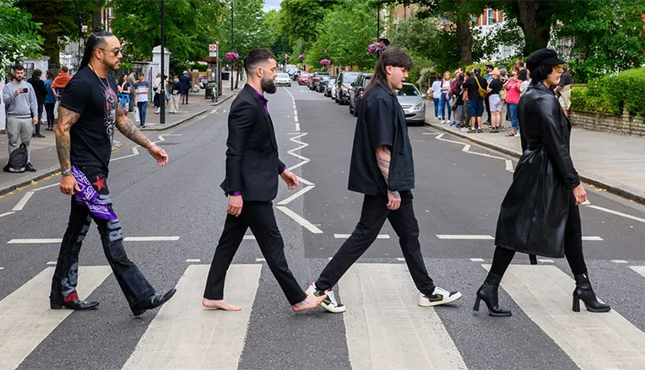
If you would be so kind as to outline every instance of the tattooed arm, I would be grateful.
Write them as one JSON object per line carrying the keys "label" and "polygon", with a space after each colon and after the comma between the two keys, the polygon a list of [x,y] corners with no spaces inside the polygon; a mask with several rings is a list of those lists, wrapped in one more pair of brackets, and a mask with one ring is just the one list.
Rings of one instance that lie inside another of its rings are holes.
{"label": "tattooed arm", "polygon": [[[389,189],[389,178],[391,159],[391,149],[387,146],[382,145],[377,147],[376,152],[376,158],[379,169]],[[401,200],[398,191],[392,191],[388,190],[388,201],[387,208],[391,210],[395,210],[399,208]]]}
{"label": "tattooed arm", "polygon": [[74,191],[80,191],[76,181],[69,171],[71,170],[71,154],[70,131],[72,126],[78,121],[80,114],[59,106],[58,113],[58,119],[55,132],[57,153],[61,167],[62,176],[60,184],[60,190],[63,194],[70,195],[74,194]]}
{"label": "tattooed arm", "polygon": [[147,149],[151,156],[157,160],[158,165],[163,166],[168,162],[168,156],[165,151],[157,146],[146,137],[141,132],[131,120],[127,117],[125,112],[121,106],[117,106],[116,127],[126,138]]}

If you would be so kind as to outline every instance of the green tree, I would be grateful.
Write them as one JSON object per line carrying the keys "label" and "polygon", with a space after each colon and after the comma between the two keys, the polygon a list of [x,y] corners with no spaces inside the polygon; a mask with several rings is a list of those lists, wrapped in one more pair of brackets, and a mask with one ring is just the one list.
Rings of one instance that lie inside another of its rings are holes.
{"label": "green tree", "polygon": [[337,0],[283,0],[281,4],[281,8],[280,12],[284,18],[283,27],[283,31],[287,36],[292,47],[298,39],[302,39],[306,43],[312,44],[317,38],[319,34],[317,31],[332,6],[340,2]]}
{"label": "green tree", "polygon": [[[282,24],[283,20],[283,14],[275,10],[268,11],[270,12],[265,13],[263,17],[261,31],[264,36],[261,45],[271,50],[275,54],[279,61],[282,61],[285,53],[291,55],[291,48],[287,37],[283,30]],[[297,55],[289,61],[294,64],[297,59]]]}
{"label": "green tree", "polygon": [[0,29],[0,75],[4,74],[5,69],[12,63],[16,61],[22,56],[28,56],[40,52],[43,41],[38,32],[40,25],[32,20],[31,14],[27,13],[16,7],[14,0],[0,0],[0,23],[2,26]]}

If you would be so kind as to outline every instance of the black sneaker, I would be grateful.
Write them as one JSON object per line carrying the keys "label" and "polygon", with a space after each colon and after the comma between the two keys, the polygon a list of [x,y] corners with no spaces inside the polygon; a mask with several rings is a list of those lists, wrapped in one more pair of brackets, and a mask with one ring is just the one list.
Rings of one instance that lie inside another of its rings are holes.
{"label": "black sneaker", "polygon": [[31,172],[35,172],[37,171],[36,168],[35,169],[31,163],[27,163],[25,167],[25,170]]}

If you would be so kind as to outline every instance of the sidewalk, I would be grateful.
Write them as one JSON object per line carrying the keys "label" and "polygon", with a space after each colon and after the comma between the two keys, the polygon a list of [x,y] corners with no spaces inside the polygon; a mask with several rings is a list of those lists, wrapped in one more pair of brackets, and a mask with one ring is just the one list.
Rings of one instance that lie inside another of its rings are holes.
{"label": "sidewalk", "polygon": [[[629,199],[645,204],[645,138],[634,136],[626,136],[583,129],[574,127],[572,132],[571,147],[572,158],[582,181]],[[430,101],[426,106],[426,124],[432,127],[472,141],[476,143],[519,158],[522,153],[520,139],[505,136],[511,123],[505,121],[506,131],[496,134],[489,134],[487,125],[483,125],[484,133],[478,134],[465,133],[438,120],[433,117],[434,111],[433,105]]]}
{"label": "sidewalk", "polygon": [[[37,170],[36,172],[26,172],[18,174],[4,172],[2,169],[8,161],[8,146],[7,137],[4,133],[0,135],[0,195],[57,173],[60,168],[55,145],[55,136],[53,131],[46,131],[41,124],[41,134],[45,135],[45,138],[31,138],[31,162]],[[166,130],[181,124],[212,109],[216,106],[225,102],[234,96],[229,86],[223,86],[222,95],[216,103],[211,103],[211,99],[205,99],[204,90],[190,95],[188,105],[179,105],[179,114],[169,114],[166,108],[166,123],[162,125],[159,123],[160,115],[154,113],[156,109],[150,102],[147,112],[146,127],[141,131],[157,131]],[[121,144],[115,141],[115,149],[119,148]],[[129,113],[128,118],[134,121],[133,115]]]}

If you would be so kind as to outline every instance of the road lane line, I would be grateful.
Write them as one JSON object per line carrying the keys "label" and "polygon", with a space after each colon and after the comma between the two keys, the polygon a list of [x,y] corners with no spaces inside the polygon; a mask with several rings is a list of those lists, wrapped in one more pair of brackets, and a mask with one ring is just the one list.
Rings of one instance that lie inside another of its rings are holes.
{"label": "road lane line", "polygon": [[588,205],[587,208],[590,208],[598,210],[612,214],[630,219],[640,222],[645,223],[645,219],[634,216],[620,212],[614,211],[606,208],[593,205]]}
{"label": "road lane line", "polygon": [[645,277],[645,266],[629,266],[631,267],[629,268],[638,273],[644,277]]}
{"label": "road lane line", "polygon": [[0,218],[16,213],[14,212],[5,212],[7,213],[0,214]]}
{"label": "road lane line", "polygon": [[412,283],[405,264],[359,264],[352,266],[339,282],[339,291],[348,310],[343,317],[346,330],[349,359],[354,370],[373,369],[467,369],[463,359],[434,309],[419,307],[417,303],[419,294]]}
{"label": "road lane line", "polygon": [[52,184],[45,186],[33,189],[34,192],[50,188],[61,185],[59,183],[56,183]]}
{"label": "road lane line", "polygon": [[56,261],[50,261],[45,264],[47,265],[54,265],[54,267],[57,263]]}
{"label": "road lane line", "polygon": [[112,163],[114,161],[123,159],[132,157],[137,156],[139,155],[139,151],[138,151],[137,147],[133,147],[132,150],[133,154],[122,156],[123,157],[113,158],[111,159]]}
{"label": "road lane line", "polygon": [[266,262],[265,258],[256,258],[256,262]]}
{"label": "road lane line", "polygon": [[510,172],[514,172],[513,164],[511,160],[506,159],[505,162],[506,166],[506,170]]}
{"label": "road lane line", "polygon": [[629,262],[625,260],[624,260],[611,260],[611,262],[619,264],[625,264]]}
{"label": "road lane line", "polygon": [[462,149],[463,152],[468,152],[471,146],[471,145],[466,144]]}
{"label": "road lane line", "polygon": [[277,206],[276,208],[280,210],[299,224],[315,234],[322,234],[323,231],[299,215],[288,208],[283,206]]}
{"label": "road lane line", "polygon": [[482,262],[485,260],[482,258],[470,258],[471,261],[476,262]]}
{"label": "road lane line", "polygon": [[28,191],[23,197],[13,208],[12,211],[22,211],[24,207],[33,195],[34,195],[34,191]]}
{"label": "road lane line", "polygon": [[[65,309],[59,310],[50,309],[47,297],[49,296],[54,267],[48,267],[0,302],[0,369],[13,369],[19,366],[30,353],[64,320],[74,311]],[[100,285],[111,272],[110,266],[81,266],[79,270],[79,281],[78,292],[81,299],[85,298]]]}
{"label": "road lane line", "polygon": [[187,259],[186,262],[189,263],[199,263],[202,261],[199,259]]}
{"label": "road lane line", "polygon": [[51,238],[47,239],[13,239],[8,241],[7,244],[45,244],[60,243],[62,242],[62,238]]}
{"label": "road lane line", "polygon": [[[352,235],[350,234],[334,234],[334,238],[339,239],[347,239]],[[390,239],[390,235],[388,234],[379,234],[377,237],[377,239]]]}
{"label": "road lane line", "polygon": [[123,369],[236,369],[243,349],[252,307],[259,284],[262,264],[232,264],[228,270],[224,295],[228,301],[242,307],[242,311],[232,312],[205,309],[201,304],[201,299],[194,299],[203,295],[203,287],[210,269],[210,265],[189,265],[178,283],[176,296],[162,307],[150,324]]}
{"label": "road lane line", "polygon": [[487,235],[438,235],[440,234],[436,235],[438,239],[447,240],[494,240],[493,236]]}
{"label": "road lane line", "polygon": [[605,240],[598,236],[582,236],[582,240],[585,241],[603,241]]}
{"label": "road lane line", "polygon": [[314,186],[306,186],[306,187],[300,190],[296,193],[289,197],[279,202],[278,205],[286,205],[290,203],[292,201],[303,195],[314,188]]}
{"label": "road lane line", "polygon": [[295,130],[298,131],[300,131],[300,125],[297,121],[295,125]]}
{"label": "road lane line", "polygon": [[[13,239],[7,242],[7,244],[48,244],[61,243],[63,238],[44,238],[42,239]],[[180,236],[160,236],[154,237],[125,237],[122,241],[129,242],[135,242],[158,241],[175,241],[179,240]]]}
{"label": "road lane line", "polygon": [[253,235],[245,235],[243,238],[243,240],[255,240],[255,236]]}
{"label": "road lane line", "polygon": [[[502,280],[502,287],[512,298],[530,319],[536,323],[553,341],[569,355],[580,369],[645,369],[645,334],[615,310],[601,314],[588,312],[581,302],[581,312],[577,313],[571,310],[572,293],[576,282],[554,265],[511,265]],[[482,265],[488,270],[491,265]]]}
{"label": "road lane line", "polygon": [[554,263],[554,260],[550,259],[538,259],[539,262],[544,263]]}

